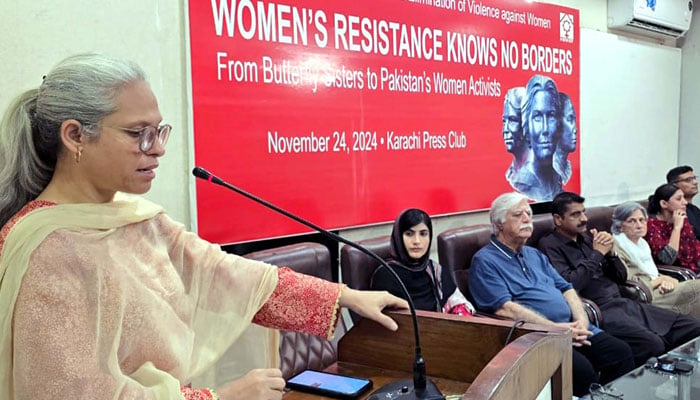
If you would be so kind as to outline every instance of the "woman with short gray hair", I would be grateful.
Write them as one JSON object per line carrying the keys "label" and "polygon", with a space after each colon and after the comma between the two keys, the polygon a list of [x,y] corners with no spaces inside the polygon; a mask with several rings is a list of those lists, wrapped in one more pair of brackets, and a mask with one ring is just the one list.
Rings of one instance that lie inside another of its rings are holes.
{"label": "woman with short gray hair", "polygon": [[617,206],[613,212],[611,229],[615,241],[614,248],[618,256],[627,268],[628,277],[644,284],[652,291],[652,304],[664,308],[677,312],[695,317],[700,319],[700,280],[679,281],[672,277],[660,274],[652,256],[651,250],[644,238],[647,231],[647,225],[648,215],[643,206],[635,202],[626,202]]}

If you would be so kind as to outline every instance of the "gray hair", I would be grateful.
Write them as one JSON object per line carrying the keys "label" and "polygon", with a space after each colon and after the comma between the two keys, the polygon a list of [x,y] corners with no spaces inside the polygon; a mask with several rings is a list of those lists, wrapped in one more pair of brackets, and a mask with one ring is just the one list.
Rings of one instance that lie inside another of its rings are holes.
{"label": "gray hair", "polygon": [[611,232],[614,234],[620,233],[622,224],[631,214],[637,210],[641,210],[646,220],[648,216],[646,209],[640,204],[632,201],[628,201],[620,204],[617,206],[615,208],[612,215],[612,219]]}
{"label": "gray hair", "polygon": [[497,235],[499,232],[499,227],[505,220],[508,210],[516,206],[524,200],[527,201],[528,197],[522,193],[516,192],[508,192],[499,196],[492,202],[489,215],[492,233]]}
{"label": "gray hair", "polygon": [[24,205],[35,198],[45,189],[53,175],[57,160],[62,150],[60,135],[60,129],[63,122],[73,118],[82,124],[83,134],[90,138],[96,138],[99,133],[98,127],[103,118],[116,111],[114,101],[120,90],[132,82],[145,81],[145,74],[139,66],[132,62],[90,53],[72,56],[63,60],[48,73],[39,87],[20,94],[7,109],[0,124],[0,226],[4,225]]}

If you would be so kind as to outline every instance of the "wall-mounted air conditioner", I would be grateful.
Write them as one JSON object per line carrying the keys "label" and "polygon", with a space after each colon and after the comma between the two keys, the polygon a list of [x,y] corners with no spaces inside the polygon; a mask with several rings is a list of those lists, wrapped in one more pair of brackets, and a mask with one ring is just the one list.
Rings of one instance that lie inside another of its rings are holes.
{"label": "wall-mounted air conditioner", "polygon": [[637,34],[659,38],[678,38],[684,35],[690,27],[693,5],[693,0],[608,0],[608,27],[613,29],[629,31]]}

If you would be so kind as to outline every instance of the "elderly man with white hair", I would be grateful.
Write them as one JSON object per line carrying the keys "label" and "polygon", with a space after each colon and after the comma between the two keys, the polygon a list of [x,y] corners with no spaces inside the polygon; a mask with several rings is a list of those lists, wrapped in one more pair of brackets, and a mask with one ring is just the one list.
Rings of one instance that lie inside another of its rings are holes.
{"label": "elderly man with white hair", "polygon": [[526,195],[513,192],[504,194],[495,199],[491,205],[490,216],[493,234],[489,243],[475,254],[472,260],[469,276],[469,286],[476,308],[512,319],[545,325],[569,328],[572,332],[573,391],[576,396],[587,394],[590,384],[597,382],[605,384],[634,368],[633,354],[629,345],[590,324],[578,296],[570,283],[564,280],[539,250],[524,245],[532,233],[532,212]]}

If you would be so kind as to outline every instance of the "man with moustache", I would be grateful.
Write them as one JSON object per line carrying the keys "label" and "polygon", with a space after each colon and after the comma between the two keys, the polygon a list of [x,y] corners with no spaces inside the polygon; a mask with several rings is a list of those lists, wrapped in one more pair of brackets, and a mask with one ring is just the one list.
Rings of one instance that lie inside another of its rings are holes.
{"label": "man with moustache", "polygon": [[607,232],[599,232],[594,229],[588,230],[583,197],[571,192],[562,192],[553,199],[551,207],[556,230],[540,238],[539,247],[547,256],[554,267],[564,279],[570,282],[580,295],[593,301],[599,306],[603,316],[602,328],[612,335],[625,341],[632,348],[636,365],[642,365],[650,357],[660,355],[700,335],[700,321],[690,317],[645,303],[641,303],[621,296],[619,286],[625,283],[627,276],[626,268],[613,251],[613,237]]}
{"label": "man with moustache", "polygon": [[676,185],[683,193],[685,199],[688,203],[686,206],[686,215],[693,228],[696,237],[700,240],[700,209],[692,203],[692,199],[698,192],[698,180],[691,166],[684,165],[673,168],[666,174],[667,183]]}
{"label": "man with moustache", "polygon": [[502,118],[502,134],[507,153],[513,154],[513,160],[507,170],[505,175],[509,183],[514,184],[514,178],[518,172],[528,161],[531,153],[527,142],[523,136],[521,106],[525,91],[524,87],[514,87],[507,91],[504,101],[504,108]]}
{"label": "man with moustache", "polygon": [[523,133],[532,150],[532,159],[522,168],[514,179],[515,183],[513,186],[522,193],[537,201],[549,201],[562,190],[562,179],[553,166],[553,157],[561,136],[560,125],[560,113],[559,94],[555,84],[551,78],[535,74],[528,82],[522,108]]}
{"label": "man with moustache", "polygon": [[469,276],[469,288],[477,308],[511,319],[570,329],[572,333],[573,391],[576,396],[582,396],[587,393],[591,383],[600,382],[604,384],[620,376],[634,368],[633,354],[629,346],[624,342],[590,324],[576,291],[555,270],[544,255],[536,249],[525,245],[532,232],[532,212],[525,195],[514,192],[501,195],[493,201],[490,213],[493,234],[489,243],[475,254],[472,260]]}

